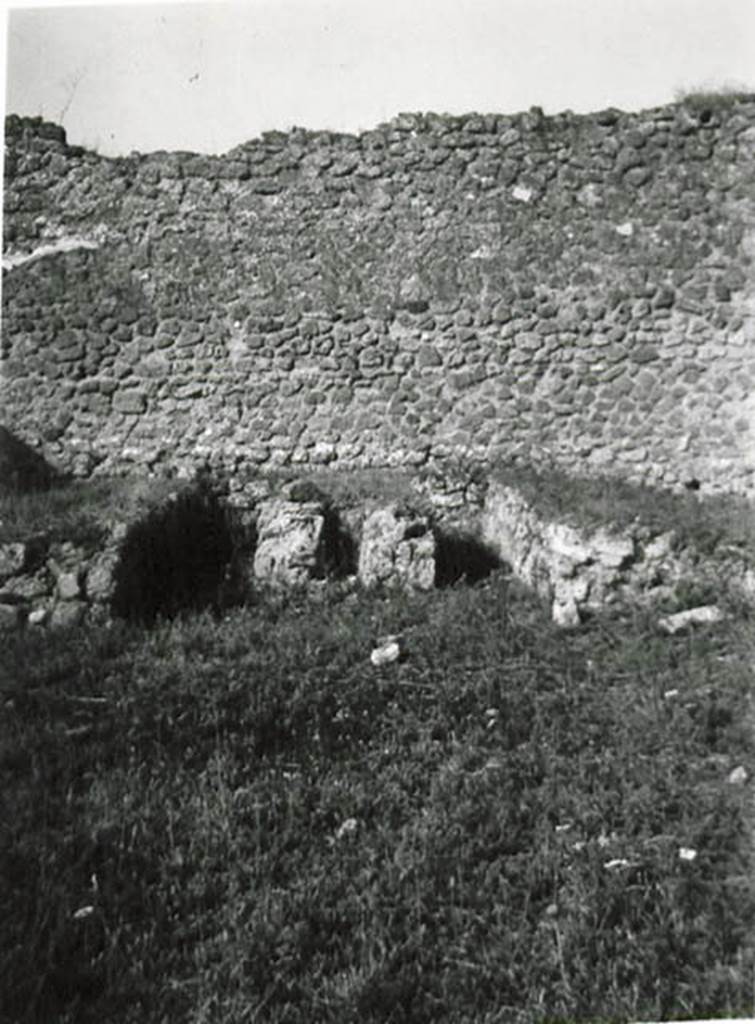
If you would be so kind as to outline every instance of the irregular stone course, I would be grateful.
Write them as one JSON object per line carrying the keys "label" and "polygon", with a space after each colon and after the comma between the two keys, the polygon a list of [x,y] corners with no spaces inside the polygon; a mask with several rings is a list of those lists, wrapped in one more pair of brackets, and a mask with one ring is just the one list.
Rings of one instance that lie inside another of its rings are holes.
{"label": "irregular stone course", "polygon": [[[265,476],[216,481],[211,506],[219,512],[192,534],[191,551],[180,543],[188,523],[161,513],[177,508],[180,493],[187,509],[199,507],[187,499],[209,494],[204,477],[169,494],[163,507],[138,501],[127,522],[112,522],[100,539],[81,543],[37,534],[26,540],[0,542],[0,630],[78,625],[88,616],[106,620],[113,614],[130,615],[129,606],[117,598],[120,586],[142,597],[156,586],[164,595],[168,615],[182,608],[166,590],[172,577],[192,597],[202,577],[216,580],[206,597],[218,607],[246,598],[264,586],[316,586],[327,579],[341,580],[348,589],[356,584],[419,590],[482,578],[501,562],[549,603],[554,621],[563,626],[576,626],[584,614],[612,607],[676,600],[678,586],[692,583],[696,593],[726,593],[747,603],[755,603],[755,568],[738,542],[708,557],[678,544],[675,532],[642,525],[638,518],[622,530],[605,525],[577,526],[563,516],[540,513],[527,492],[498,478],[461,470],[366,479],[364,483],[334,479],[323,489],[304,476],[283,484]],[[218,544],[214,534],[223,522],[230,531],[227,543]],[[153,579],[157,549],[170,553]],[[192,560],[195,547],[217,561]],[[134,551],[135,537],[143,547]]]}
{"label": "irregular stone course", "polygon": [[[231,516],[234,554],[225,568],[230,600],[244,599],[260,587],[305,586],[330,578],[348,578],[348,582],[427,589],[435,584],[436,541],[428,518],[392,504],[376,510],[350,502],[336,510],[329,497],[306,479],[296,479],[278,486],[268,478],[258,477],[243,482],[235,479],[222,499],[220,486],[216,496]],[[92,541],[86,546],[39,535],[27,541],[0,541],[0,630],[37,626],[63,627],[80,624],[88,616],[106,620],[113,614],[126,614],[115,599],[118,586],[128,582],[135,593],[141,593],[138,581],[124,581],[122,559],[133,530],[143,526],[158,509],[146,504],[144,512],[134,514],[128,522],[113,522],[99,542]],[[181,537],[149,535],[142,542],[174,547]],[[146,558],[128,561],[131,572],[149,572],[152,560],[147,549]],[[171,493],[162,509],[174,507],[179,491]],[[143,581],[165,589],[168,579]],[[215,597],[220,604],[224,599],[221,583]],[[194,483],[188,483],[186,494],[193,494]],[[172,524],[179,533],[183,524]]]}
{"label": "irregular stone course", "polygon": [[708,578],[715,581],[719,590],[723,579],[729,592],[749,602],[755,597],[752,570],[737,552],[729,559],[706,560],[691,550],[676,551],[674,531],[655,532],[637,522],[621,531],[602,526],[591,528],[577,527],[567,522],[544,518],[515,486],[494,479],[488,488],[481,517],[480,534],[483,541],[512,572],[550,604],[553,621],[564,627],[578,626],[584,612],[597,612],[615,603],[640,604],[669,597],[680,582],[695,580],[699,586]]}
{"label": "irregular stone course", "polygon": [[82,621],[88,610],[104,614],[113,595],[115,567],[118,559],[118,542],[123,539],[124,529],[116,528],[100,549],[93,552],[67,541],[51,541],[42,535],[29,542],[8,542],[0,544],[0,565],[5,569],[0,575],[0,603],[6,610],[0,617],[0,623],[13,628],[30,625],[66,625]]}
{"label": "irregular stone course", "polygon": [[676,488],[696,479],[704,490],[751,489],[754,475],[755,285],[749,260],[755,247],[755,97],[710,107],[684,103],[638,113],[474,115],[406,114],[359,136],[298,130],[264,134],[221,157],[171,152],[106,159],[67,144],[63,129],[34,118],[6,118],[5,251],[0,397],[6,426],[60,468],[83,475],[198,464],[210,456],[221,468],[335,465],[344,467],[434,464],[451,451],[480,464],[516,453],[552,459],[578,474],[610,471]]}

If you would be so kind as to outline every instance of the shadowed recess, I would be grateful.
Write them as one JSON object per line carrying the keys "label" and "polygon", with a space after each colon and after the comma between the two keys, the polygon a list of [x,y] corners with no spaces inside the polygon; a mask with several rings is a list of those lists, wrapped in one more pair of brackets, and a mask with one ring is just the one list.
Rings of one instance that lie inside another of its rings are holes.
{"label": "shadowed recess", "polygon": [[439,531],[436,535],[436,566],[435,583],[436,587],[448,586],[461,581],[475,583],[487,577],[501,564],[494,553],[483,543],[473,535],[457,533],[444,533]]}
{"label": "shadowed recess", "polygon": [[115,616],[148,624],[154,622],[158,616],[170,618],[183,611],[220,607],[233,590],[235,537],[229,513],[209,489],[202,487],[178,495],[167,505],[154,509],[131,528],[124,542],[117,570],[112,610]]}
{"label": "shadowed recess", "polygon": [[0,425],[0,496],[5,496],[49,489],[53,484],[61,482],[52,468],[43,457],[5,427]]}
{"label": "shadowed recess", "polygon": [[356,541],[341,518],[337,509],[330,505],[326,505],[324,512],[323,542],[324,554],[324,570],[325,576],[336,579],[342,579],[357,572],[358,560],[358,546]]}

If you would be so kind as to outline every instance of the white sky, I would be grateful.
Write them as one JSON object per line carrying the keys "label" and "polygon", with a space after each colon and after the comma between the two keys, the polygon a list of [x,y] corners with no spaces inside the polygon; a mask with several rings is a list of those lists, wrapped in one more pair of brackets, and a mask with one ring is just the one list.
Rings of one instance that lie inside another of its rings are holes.
{"label": "white sky", "polygon": [[610,105],[632,110],[669,102],[679,89],[733,85],[755,91],[755,0],[248,0],[242,3],[204,3],[34,7],[25,3],[8,4],[6,111],[63,121],[70,141],[110,154],[171,148],[219,153],[270,128],[302,127],[354,131],[370,128],[402,111],[514,113],[538,103],[548,112],[593,110]]}

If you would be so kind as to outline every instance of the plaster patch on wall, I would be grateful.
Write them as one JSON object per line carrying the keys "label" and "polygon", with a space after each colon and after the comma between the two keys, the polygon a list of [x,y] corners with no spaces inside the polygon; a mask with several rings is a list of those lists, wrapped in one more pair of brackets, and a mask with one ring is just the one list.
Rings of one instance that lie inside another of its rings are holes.
{"label": "plaster patch on wall", "polygon": [[2,265],[3,270],[10,270],[27,263],[49,255],[81,249],[94,250],[100,248],[100,241],[74,236],[60,238],[54,242],[39,246],[29,253],[13,253],[3,256]]}
{"label": "plaster patch on wall", "polygon": [[248,354],[249,351],[240,328],[235,325],[227,342],[227,348],[229,357],[232,364],[235,365]]}

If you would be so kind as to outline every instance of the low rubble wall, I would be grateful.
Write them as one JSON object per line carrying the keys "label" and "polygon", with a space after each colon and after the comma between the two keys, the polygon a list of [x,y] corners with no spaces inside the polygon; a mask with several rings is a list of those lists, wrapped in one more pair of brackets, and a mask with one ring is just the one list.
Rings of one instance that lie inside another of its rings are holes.
{"label": "low rubble wall", "polygon": [[604,526],[585,528],[541,517],[517,488],[494,480],[488,490],[481,519],[481,537],[500,560],[508,564],[515,575],[550,603],[553,620],[563,626],[578,625],[584,612],[594,612],[618,602],[647,603],[668,597],[683,580],[695,579],[702,584],[706,577],[724,579],[732,590],[746,597],[755,597],[755,572],[739,557],[724,562],[708,560],[689,548],[678,548],[673,530],[656,531],[638,522],[620,531]]}
{"label": "low rubble wall", "polygon": [[0,628],[76,625],[87,616],[106,620],[111,614],[148,620],[187,608],[229,606],[264,588],[303,586],[317,580],[340,579],[355,584],[425,590],[466,579],[477,580],[501,564],[548,602],[555,623],[575,627],[586,614],[625,604],[667,603],[683,583],[701,593],[725,590],[755,601],[755,568],[742,548],[707,556],[682,543],[673,530],[653,528],[637,520],[620,529],[605,524],[588,527],[539,511],[528,492],[494,478],[488,484],[483,502],[481,482],[464,491],[471,504],[459,507],[460,488],[443,489],[436,480],[415,481],[414,498],[335,501],[308,480],[296,480],[275,488],[271,481],[257,480],[220,496],[197,485],[170,494],[166,503],[127,521],[112,521],[99,538],[85,544],[41,534],[0,544]]}

